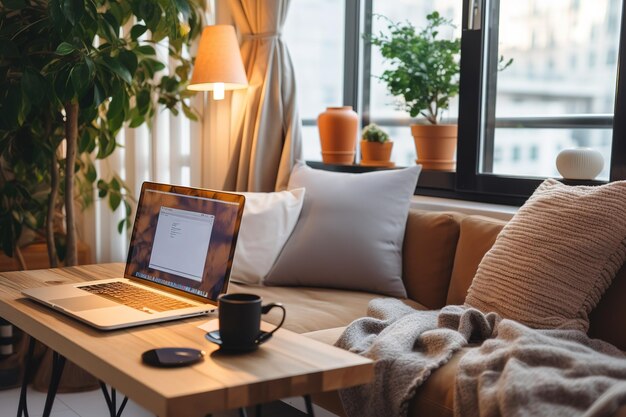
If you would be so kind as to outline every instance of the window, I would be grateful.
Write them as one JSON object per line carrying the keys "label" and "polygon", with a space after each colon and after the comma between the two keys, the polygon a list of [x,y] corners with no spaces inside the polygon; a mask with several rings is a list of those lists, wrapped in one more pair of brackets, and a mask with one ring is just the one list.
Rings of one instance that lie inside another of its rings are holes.
{"label": "window", "polygon": [[[321,160],[316,122],[317,115],[330,105],[352,105],[360,115],[362,126],[374,122],[388,130],[394,142],[393,160],[400,166],[413,165],[416,157],[408,125],[413,122],[404,111],[395,110],[394,99],[377,77],[385,68],[377,48],[369,48],[362,35],[387,30],[384,21],[375,17],[382,14],[394,21],[409,21],[418,28],[423,26],[427,14],[435,9],[458,24],[456,35],[462,37],[461,96],[453,102],[446,119],[459,124],[459,146],[457,154],[457,173],[448,174],[434,188],[446,189],[446,196],[473,199],[520,203],[533,191],[542,177],[559,176],[555,166],[556,155],[562,148],[577,146],[593,147],[601,151],[605,159],[605,168],[598,180],[626,178],[626,118],[613,118],[622,108],[626,111],[619,91],[626,93],[626,81],[616,79],[620,56],[626,56],[625,47],[619,43],[623,17],[622,0],[528,0],[519,2],[494,0],[441,0],[435,3],[422,0],[292,0],[284,36],[290,48],[296,71],[300,107],[305,127],[303,148],[305,160]],[[470,7],[481,15],[482,26],[467,28]],[[506,70],[498,71],[499,56],[514,61]]]}
{"label": "window", "polygon": [[[483,2],[477,0],[465,2],[476,4],[485,24],[480,27],[464,28],[461,76],[462,93],[459,118],[459,162],[457,166],[457,188],[463,191],[527,196],[539,182],[533,178],[559,176],[554,161],[559,151],[568,147],[591,147],[601,151],[605,160],[605,168],[597,180],[617,179],[610,173],[620,157],[612,154],[624,139],[613,130],[616,98],[617,59],[620,35],[621,0],[574,0],[507,2],[496,0]],[[503,71],[498,71],[498,58],[513,59],[512,65]],[[572,57],[588,56],[588,65],[576,65]],[[511,152],[500,152],[506,158],[495,158],[495,149],[507,149]],[[535,68],[530,75],[529,68]]]}
{"label": "window", "polygon": [[296,75],[299,111],[303,121],[303,159],[317,161],[322,160],[316,118],[326,107],[341,105],[344,73],[344,30],[344,3],[336,0],[293,0],[283,32],[283,37],[289,48]]}

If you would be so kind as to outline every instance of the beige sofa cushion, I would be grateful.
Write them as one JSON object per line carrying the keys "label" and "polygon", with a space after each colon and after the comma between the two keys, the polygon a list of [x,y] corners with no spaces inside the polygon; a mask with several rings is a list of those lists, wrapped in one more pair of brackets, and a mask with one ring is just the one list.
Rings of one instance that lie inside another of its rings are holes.
{"label": "beige sofa cushion", "polygon": [[423,211],[411,209],[407,221],[403,249],[403,279],[408,297],[431,309],[438,309],[445,305],[460,230],[459,222],[463,215],[456,213],[440,213]]}
{"label": "beige sofa cushion", "polygon": [[461,220],[459,240],[456,246],[456,253],[454,259],[454,264],[446,301],[446,305],[460,305],[464,303],[469,288],[476,273],[478,266],[485,254],[493,245],[500,231],[507,222],[487,217],[475,216],[467,216]]}
{"label": "beige sofa cushion", "polygon": [[618,272],[613,282],[590,315],[590,326],[588,334],[593,338],[598,338],[608,342],[614,345],[620,349],[626,352],[626,326],[616,324],[621,322],[621,318],[626,317],[626,304],[625,300],[626,290],[626,263]]}
{"label": "beige sofa cushion", "polygon": [[[356,319],[366,315],[367,305],[371,299],[380,298],[381,294],[376,294],[354,291],[306,287],[276,287],[252,286],[230,282],[227,293],[251,293],[259,295],[263,298],[263,303],[274,302],[282,302],[286,309],[286,318],[284,327],[297,333],[301,333],[346,326]],[[275,309],[262,318],[266,321],[275,324],[281,319],[281,312]],[[412,300],[406,300],[407,304],[417,308],[424,308]]]}

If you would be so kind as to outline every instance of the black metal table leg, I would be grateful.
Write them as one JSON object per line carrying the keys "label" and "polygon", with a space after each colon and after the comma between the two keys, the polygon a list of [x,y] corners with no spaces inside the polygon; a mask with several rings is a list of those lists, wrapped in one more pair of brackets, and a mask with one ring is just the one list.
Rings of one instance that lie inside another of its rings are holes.
{"label": "black metal table leg", "polygon": [[116,398],[117,396],[115,388],[111,388],[111,392],[110,395],[105,383],[100,380],[100,386],[105,398],[107,405],[109,411],[110,417],[120,417],[128,401],[128,397],[126,395],[120,405],[119,409],[117,409],[116,402]]}
{"label": "black metal table leg", "polygon": [[20,393],[19,403],[18,406],[17,417],[29,417],[27,406],[27,391],[28,383],[30,379],[32,370],[32,358],[34,353],[35,343],[35,339],[29,336],[27,336],[29,339],[29,343],[27,353],[25,360],[25,365]]}
{"label": "black metal table leg", "polygon": [[239,416],[242,417],[247,417],[247,412],[245,408],[243,407],[239,409]]}
{"label": "black metal table leg", "polygon": [[257,404],[255,408],[255,417],[262,417],[262,406],[261,404]]}
{"label": "black metal table leg", "polygon": [[314,417],[314,412],[310,395],[305,395],[303,397],[305,401],[305,405],[307,410],[307,414],[312,417]]}
{"label": "black metal table leg", "polygon": [[65,357],[53,351],[53,362],[51,379],[46,398],[46,400],[42,417],[49,417],[51,413],[54,401],[58,388],[59,384],[63,371],[66,360]]}

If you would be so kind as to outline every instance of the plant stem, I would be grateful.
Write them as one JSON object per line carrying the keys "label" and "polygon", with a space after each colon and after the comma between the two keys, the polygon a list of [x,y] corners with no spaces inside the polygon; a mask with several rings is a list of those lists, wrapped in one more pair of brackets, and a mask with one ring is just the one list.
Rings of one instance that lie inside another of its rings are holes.
{"label": "plant stem", "polygon": [[65,190],[65,198],[66,240],[66,249],[65,266],[71,266],[77,265],[77,250],[76,231],[74,209],[74,171],[77,147],[78,133],[78,114],[79,110],[78,103],[72,101],[65,104],[66,119],[65,123],[66,143]]}
{"label": "plant stem", "polygon": [[52,150],[50,171],[51,175],[50,182],[50,193],[48,203],[48,207],[46,223],[46,239],[48,252],[49,264],[52,269],[58,267],[58,262],[55,242],[54,237],[54,220],[56,208],[56,201],[59,189],[59,182],[58,163],[56,155],[56,150]]}
{"label": "plant stem", "polygon": [[20,248],[16,245],[14,249],[14,252],[20,268],[20,270],[24,271],[28,269],[24,258]]}

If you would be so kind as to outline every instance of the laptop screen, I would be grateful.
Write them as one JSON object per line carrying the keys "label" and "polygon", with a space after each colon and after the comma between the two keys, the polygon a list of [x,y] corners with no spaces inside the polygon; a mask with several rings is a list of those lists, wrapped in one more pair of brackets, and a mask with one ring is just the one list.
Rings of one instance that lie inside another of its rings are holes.
{"label": "laptop screen", "polygon": [[244,197],[240,195],[193,188],[151,183],[144,183],[139,202],[129,249],[125,277],[164,286],[172,290],[179,291],[213,301],[226,290],[243,210]]}

